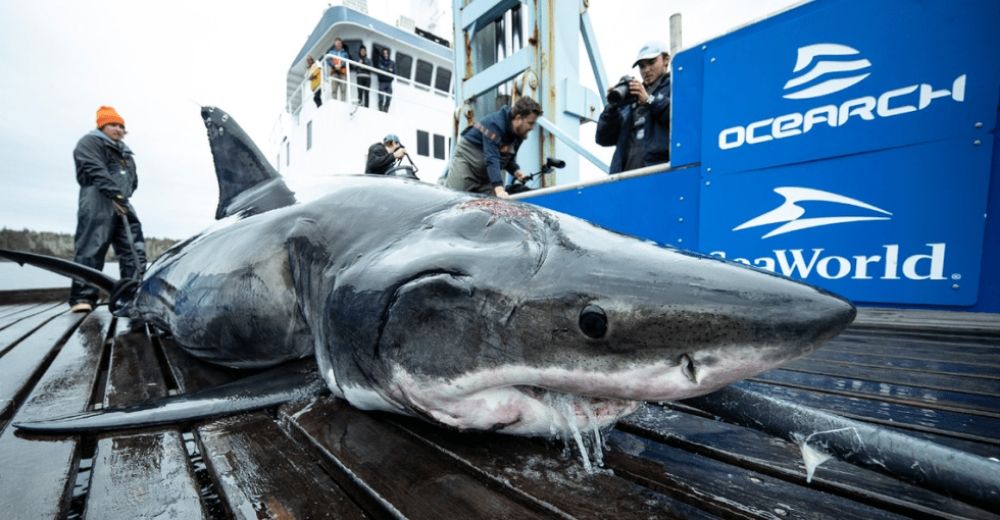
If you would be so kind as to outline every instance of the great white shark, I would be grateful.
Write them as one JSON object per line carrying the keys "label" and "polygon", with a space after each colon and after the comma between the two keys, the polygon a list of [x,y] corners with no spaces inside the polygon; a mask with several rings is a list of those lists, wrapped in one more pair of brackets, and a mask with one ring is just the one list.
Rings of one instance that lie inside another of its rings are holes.
{"label": "great white shark", "polygon": [[[785,363],[814,350],[853,321],[856,310],[847,300],[815,287],[743,265],[659,245],[602,228],[577,218],[526,203],[476,196],[401,178],[362,175],[332,177],[326,196],[301,205],[238,124],[221,109],[206,107],[201,111],[213,153],[220,192],[216,226],[173,247],[151,265],[133,293],[102,274],[65,261],[11,251],[0,251],[1,256],[75,276],[116,295],[114,306],[172,336],[176,344],[199,359],[228,367],[260,369],[314,356],[325,388],[358,408],[402,413],[458,429],[545,436],[568,427],[603,427],[636,410],[643,401],[670,401],[702,395]],[[293,370],[277,378],[259,377],[207,395],[169,398],[166,405],[91,412],[54,420],[17,424],[22,429],[57,431],[109,429],[200,417],[270,405],[316,389],[308,377]],[[226,399],[226,395],[254,396],[254,385],[264,385],[260,399]],[[572,404],[568,413],[552,404],[566,396]]]}

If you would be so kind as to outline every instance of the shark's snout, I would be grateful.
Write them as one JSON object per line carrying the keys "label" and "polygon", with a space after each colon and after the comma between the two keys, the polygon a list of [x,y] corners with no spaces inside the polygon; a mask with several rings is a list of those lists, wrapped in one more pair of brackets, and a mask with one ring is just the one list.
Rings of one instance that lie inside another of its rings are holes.
{"label": "shark's snout", "polygon": [[698,257],[694,262],[716,264],[700,266],[701,275],[684,286],[676,288],[675,300],[689,300],[686,309],[708,320],[707,324],[713,325],[720,340],[751,345],[782,347],[793,355],[800,355],[811,350],[827,339],[837,334],[853,321],[856,311],[853,305],[843,298],[818,288],[764,271]]}

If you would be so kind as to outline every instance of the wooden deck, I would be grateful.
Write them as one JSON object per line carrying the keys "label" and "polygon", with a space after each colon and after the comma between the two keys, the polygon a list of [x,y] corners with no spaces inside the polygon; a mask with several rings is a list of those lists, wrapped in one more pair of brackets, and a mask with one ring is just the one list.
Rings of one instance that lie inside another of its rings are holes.
{"label": "wooden deck", "polygon": [[[0,504],[3,518],[329,518],[398,517],[439,519],[490,518],[997,518],[998,508],[987,511],[833,459],[820,466],[808,485],[798,446],[756,431],[719,421],[686,404],[651,405],[619,424],[609,437],[605,471],[587,475],[577,457],[564,453],[562,443],[489,434],[462,434],[394,415],[358,411],[336,399],[324,398],[219,420],[134,433],[72,437],[26,436],[10,427],[11,421],[44,418],[190,391],[233,379],[237,374],[189,359],[167,339],[136,331],[101,307],[86,316],[68,313],[65,303],[13,303],[0,300]],[[851,329],[809,357],[739,385],[990,457],[1000,458],[1000,320],[995,316],[976,316],[957,323],[945,313],[866,312]]]}

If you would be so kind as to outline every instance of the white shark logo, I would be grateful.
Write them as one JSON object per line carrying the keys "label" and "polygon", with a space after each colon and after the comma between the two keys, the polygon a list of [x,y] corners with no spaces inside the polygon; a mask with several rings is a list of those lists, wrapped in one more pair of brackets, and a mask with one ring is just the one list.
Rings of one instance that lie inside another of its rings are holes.
{"label": "white shark logo", "polygon": [[[823,60],[827,56],[851,56],[860,54],[858,50],[845,45],[829,43],[818,43],[799,48],[796,64],[793,73],[803,72],[800,76],[794,77],[785,84],[784,90],[794,89],[826,74],[864,70],[872,65],[866,58],[849,61],[831,60]],[[788,99],[804,99],[817,97],[833,93],[847,88],[865,79],[870,73],[866,72],[861,74],[847,77],[831,78],[814,85],[798,90],[794,90],[782,96]],[[815,62],[815,66],[807,71],[805,70]]]}
{"label": "white shark logo", "polygon": [[[772,224],[785,223],[764,235],[764,239],[790,232],[828,225],[852,222],[879,220],[889,220],[891,213],[880,208],[852,198],[833,193],[815,189],[800,187],[777,187],[773,191],[784,197],[785,201],[778,207],[743,223],[731,230],[735,231]],[[865,209],[888,215],[884,217],[874,216],[851,216],[800,218],[805,214],[805,210],[796,204],[804,201],[816,201],[836,203]]]}

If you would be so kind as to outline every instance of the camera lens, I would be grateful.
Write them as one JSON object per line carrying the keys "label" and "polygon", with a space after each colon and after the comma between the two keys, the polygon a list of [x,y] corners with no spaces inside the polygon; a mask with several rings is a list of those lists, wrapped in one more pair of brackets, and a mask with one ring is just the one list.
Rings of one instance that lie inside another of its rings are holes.
{"label": "camera lens", "polygon": [[628,92],[627,87],[622,85],[618,85],[609,91],[607,98],[608,102],[614,104],[619,104],[624,99]]}

